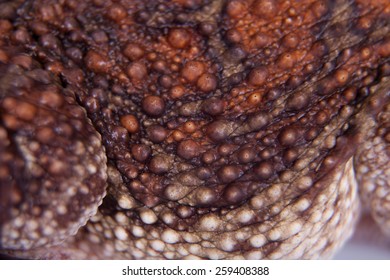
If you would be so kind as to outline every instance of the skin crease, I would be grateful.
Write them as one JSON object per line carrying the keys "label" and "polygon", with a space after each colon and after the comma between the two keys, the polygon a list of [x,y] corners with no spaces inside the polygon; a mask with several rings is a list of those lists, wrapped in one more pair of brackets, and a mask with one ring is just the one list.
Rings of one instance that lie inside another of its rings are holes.
{"label": "skin crease", "polygon": [[388,1],[315,1],[234,0],[114,1],[37,0],[0,2],[0,253],[18,258],[51,259],[296,259],[331,258],[352,234],[362,208],[367,208],[384,233],[390,235],[390,6]]}

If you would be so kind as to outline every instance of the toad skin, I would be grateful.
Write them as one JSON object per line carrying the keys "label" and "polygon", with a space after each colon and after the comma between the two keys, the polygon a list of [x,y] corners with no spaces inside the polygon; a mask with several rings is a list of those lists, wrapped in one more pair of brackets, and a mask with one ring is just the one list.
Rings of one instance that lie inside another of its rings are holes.
{"label": "toad skin", "polygon": [[51,0],[0,2],[0,253],[20,258],[53,259],[296,259],[331,258],[351,235],[362,209],[367,208],[384,233],[390,235],[390,7],[387,0],[374,1],[358,0],[353,1],[197,0],[151,1],[127,0]]}

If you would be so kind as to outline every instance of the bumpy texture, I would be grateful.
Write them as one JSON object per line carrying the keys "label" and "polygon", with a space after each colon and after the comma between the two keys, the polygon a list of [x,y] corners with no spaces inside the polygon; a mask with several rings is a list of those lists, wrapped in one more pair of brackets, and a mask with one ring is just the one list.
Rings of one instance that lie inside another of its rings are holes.
{"label": "bumpy texture", "polygon": [[338,0],[334,1],[208,0],[141,1],[137,0],[37,0],[1,2],[0,7],[0,216],[0,237],[2,253],[18,257],[35,258],[235,259],[288,258],[329,258],[351,236],[363,201],[385,233],[390,233],[390,7],[388,1]]}

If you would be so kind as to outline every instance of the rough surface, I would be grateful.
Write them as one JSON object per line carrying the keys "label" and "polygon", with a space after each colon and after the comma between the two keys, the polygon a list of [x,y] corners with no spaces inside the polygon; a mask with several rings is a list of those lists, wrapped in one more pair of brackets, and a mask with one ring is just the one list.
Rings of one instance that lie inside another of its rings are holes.
{"label": "rough surface", "polygon": [[1,244],[4,248],[26,250],[41,246],[60,243],[73,234],[95,214],[105,195],[107,174],[106,159],[100,136],[87,118],[85,111],[75,101],[74,93],[61,87],[58,81],[47,71],[42,69],[37,61],[25,54],[13,54],[14,50],[8,52],[3,48],[3,54],[15,63],[0,64],[1,123],[0,130],[0,147],[1,217]]}
{"label": "rough surface", "polygon": [[[190,259],[330,258],[351,234],[361,207],[359,193],[384,232],[390,233],[389,117],[390,78],[390,4],[386,1],[305,1],[241,0],[109,1],[38,0],[1,2],[0,7],[0,149],[0,205],[1,247],[4,254],[28,258],[81,258]],[[96,215],[91,218],[106,192],[107,182],[107,193]]]}

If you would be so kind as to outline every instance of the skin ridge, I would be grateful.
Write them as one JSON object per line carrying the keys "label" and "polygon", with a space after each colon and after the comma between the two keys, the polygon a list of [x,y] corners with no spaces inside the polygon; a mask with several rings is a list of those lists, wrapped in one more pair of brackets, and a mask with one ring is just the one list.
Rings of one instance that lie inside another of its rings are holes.
{"label": "skin ridge", "polygon": [[[0,170],[1,193],[0,240],[5,254],[29,258],[236,258],[329,258],[348,236],[358,216],[354,182],[346,182],[361,162],[350,163],[360,146],[369,140],[372,129],[366,121],[380,114],[389,102],[390,7],[379,1],[304,1],[300,3],[268,0],[228,1],[152,1],[148,4],[135,0],[104,3],[98,0],[87,2],[38,0],[7,3],[0,15],[4,29],[0,43],[0,54],[2,81],[0,88],[0,139],[9,144],[0,147],[0,152],[18,158],[12,147],[20,148],[21,165],[3,161],[0,166],[16,171],[31,167],[31,177],[5,181],[6,168]],[[55,184],[54,198],[48,199],[45,186],[38,191],[32,182],[41,180],[40,167],[52,161],[46,168],[48,178],[42,186]],[[70,192],[61,182],[62,162],[73,168],[71,173],[76,183],[69,182]],[[34,220],[19,232],[18,217],[25,215],[43,219],[51,226],[45,227]],[[54,160],[46,157],[50,148],[55,152]],[[48,126],[41,120],[47,110]],[[58,200],[58,205],[52,209],[49,202]],[[94,143],[93,150],[88,148],[88,142]],[[56,237],[57,226],[63,231]],[[29,198],[31,207],[24,206]],[[27,108],[24,113],[16,108]],[[104,248],[95,248],[101,242]]]}

